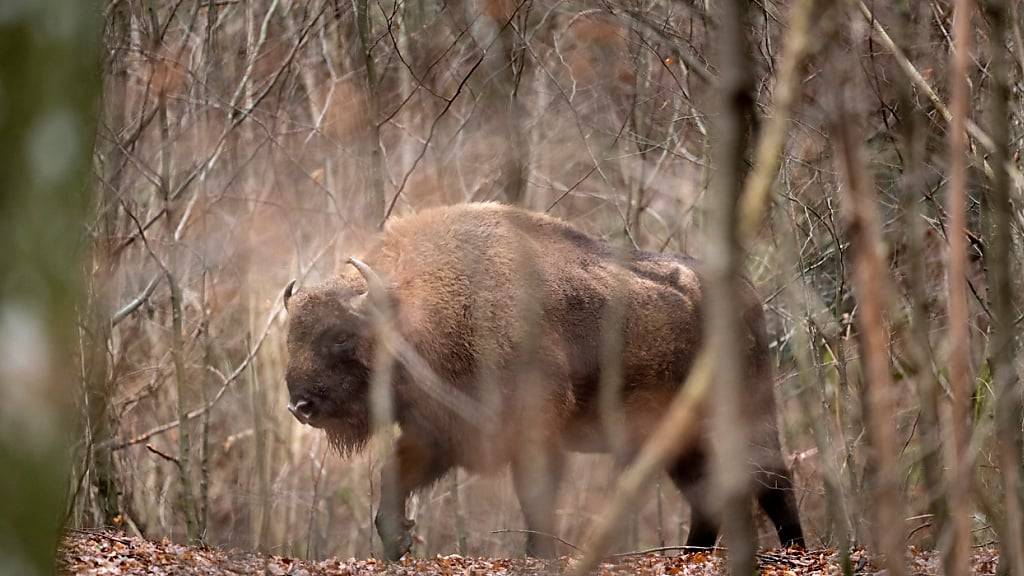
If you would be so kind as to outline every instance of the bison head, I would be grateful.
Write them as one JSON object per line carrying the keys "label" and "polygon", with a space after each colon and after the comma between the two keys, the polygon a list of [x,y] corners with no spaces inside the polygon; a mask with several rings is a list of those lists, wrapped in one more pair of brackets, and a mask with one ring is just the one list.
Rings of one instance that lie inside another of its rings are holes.
{"label": "bison head", "polygon": [[351,259],[365,280],[365,288],[355,278],[343,277],[292,293],[293,283],[285,289],[284,298],[289,317],[287,342],[288,356],[286,379],[289,395],[288,409],[301,423],[325,430],[332,445],[346,453],[358,450],[370,437],[370,426],[368,401],[375,331],[371,305],[374,291],[384,289],[375,274],[362,262]]}

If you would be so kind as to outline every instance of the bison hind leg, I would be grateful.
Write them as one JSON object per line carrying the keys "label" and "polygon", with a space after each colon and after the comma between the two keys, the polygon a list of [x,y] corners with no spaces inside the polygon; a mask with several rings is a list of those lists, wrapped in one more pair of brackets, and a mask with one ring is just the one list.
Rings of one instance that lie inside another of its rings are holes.
{"label": "bison hind leg", "polygon": [[755,487],[758,503],[771,520],[778,534],[782,546],[796,546],[805,547],[805,542],[799,518],[792,478],[789,472],[780,461],[776,466],[755,472]]}
{"label": "bison hind leg", "polygon": [[690,527],[685,546],[699,548],[713,548],[717,541],[720,529],[719,520],[711,508],[712,500],[709,493],[707,460],[701,454],[681,459],[668,469],[669,475],[688,503],[691,510]]}
{"label": "bison hind leg", "polygon": [[[712,508],[713,500],[709,483],[709,471],[705,458],[699,457],[679,461],[669,469],[670,476],[690,505],[691,511],[691,523],[686,545],[708,549],[716,545],[721,523]],[[790,474],[781,461],[776,465],[754,471],[754,493],[759,504],[774,525],[782,545],[806,547],[800,522],[792,480]]]}

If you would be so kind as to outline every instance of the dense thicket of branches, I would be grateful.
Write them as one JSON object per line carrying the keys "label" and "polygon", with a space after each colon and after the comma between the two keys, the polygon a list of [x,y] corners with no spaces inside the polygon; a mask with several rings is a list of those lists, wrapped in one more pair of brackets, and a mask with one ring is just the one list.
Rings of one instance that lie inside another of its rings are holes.
{"label": "dense thicket of branches", "polygon": [[[886,2],[786,0],[735,1],[736,15],[690,1],[608,2],[509,0],[394,2],[359,0],[111,0],[106,8],[103,108],[94,164],[99,194],[86,230],[95,249],[86,265],[92,291],[81,313],[80,382],[85,430],[76,452],[71,518],[76,525],[112,524],[136,532],[307,555],[366,556],[375,550],[371,520],[384,441],[348,461],[332,457],[324,437],[298,425],[285,410],[282,286],[290,279],[327,277],[388,219],[433,205],[493,199],[553,213],[617,245],[719,258],[738,256],[767,303],[784,442],[796,474],[803,521],[812,541],[843,547],[858,541],[890,552],[890,571],[899,574],[901,561],[891,557],[903,542],[948,548],[998,540],[1020,575],[1021,470],[1020,303],[1024,180],[1018,168],[1024,50],[1016,2]],[[419,551],[509,555],[519,549],[521,520],[507,482],[453,477],[419,497]],[[579,456],[567,471],[558,518],[560,537],[579,544],[614,477],[606,459]],[[655,483],[626,521],[624,547],[675,544],[686,530],[681,499]],[[739,33],[750,49],[732,55],[718,51]],[[744,136],[724,153],[713,145]]]}

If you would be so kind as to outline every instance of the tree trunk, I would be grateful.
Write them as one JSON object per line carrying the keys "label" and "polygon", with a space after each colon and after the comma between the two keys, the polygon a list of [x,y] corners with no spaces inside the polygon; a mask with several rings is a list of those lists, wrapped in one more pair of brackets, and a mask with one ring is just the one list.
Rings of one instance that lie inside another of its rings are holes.
{"label": "tree trunk", "polygon": [[503,143],[503,147],[495,151],[499,158],[500,167],[495,187],[507,203],[515,205],[523,204],[526,200],[527,170],[529,159],[529,145],[522,126],[524,111],[518,93],[519,81],[525,67],[521,65],[517,70],[514,55],[515,37],[511,23],[517,3],[503,2],[496,0],[468,0],[466,17],[478,50],[484,53],[480,69],[475,75],[475,85],[482,95],[479,108],[485,113],[480,127],[483,133]]}
{"label": "tree trunk", "polygon": [[370,11],[374,7],[366,0],[355,0],[354,5],[356,10],[355,17],[361,60],[359,64],[364,67],[364,77],[365,131],[362,135],[364,154],[367,164],[367,173],[369,188],[363,199],[363,207],[364,225],[369,229],[379,226],[383,226],[386,202],[384,186],[385,180],[384,163],[377,109],[377,105],[380,97],[378,85],[379,81],[372,52],[373,36],[372,22]]}
{"label": "tree trunk", "polygon": [[749,4],[747,0],[729,0],[719,3],[718,20],[720,24],[717,52],[717,67],[721,71],[720,86],[721,107],[712,145],[715,170],[711,188],[711,227],[707,259],[708,269],[708,317],[705,323],[708,345],[713,352],[715,383],[711,399],[713,407],[713,484],[721,518],[730,574],[744,575],[754,573],[756,538],[750,504],[752,491],[749,448],[750,434],[743,413],[744,368],[754,359],[746,357],[747,348],[734,345],[744,339],[743,300],[743,253],[738,223],[739,207],[747,163],[755,112],[754,101],[755,78],[747,38]]}
{"label": "tree trunk", "polygon": [[875,549],[885,555],[885,565],[891,576],[905,575],[905,536],[900,489],[900,474],[895,434],[896,415],[893,406],[894,385],[891,374],[889,345],[888,319],[892,288],[884,252],[880,219],[873,181],[865,163],[862,134],[859,126],[862,119],[846,96],[854,91],[852,55],[840,64],[842,71],[832,131],[836,138],[837,158],[845,190],[844,203],[854,263],[853,282],[858,305],[856,320],[864,375],[864,406],[872,466],[874,538]]}

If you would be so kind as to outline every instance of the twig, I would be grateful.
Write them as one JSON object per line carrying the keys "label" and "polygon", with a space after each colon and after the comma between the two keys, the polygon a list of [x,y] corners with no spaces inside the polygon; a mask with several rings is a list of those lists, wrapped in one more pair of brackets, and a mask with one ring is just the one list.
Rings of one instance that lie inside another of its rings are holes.
{"label": "twig", "polygon": [[[863,0],[857,0],[858,8],[871,25],[883,46],[892,53],[897,62],[917,88],[922,91],[947,123],[952,120],[952,113],[942,100],[891,37]],[[986,150],[990,151],[994,149],[994,144],[991,138],[978,126],[972,121],[968,120],[968,131]]]}
{"label": "twig", "polygon": [[386,344],[401,364],[409,371],[413,382],[436,401],[450,410],[465,421],[484,431],[498,418],[493,409],[440,378],[410,343],[401,337],[395,330],[389,332]]}
{"label": "twig", "polygon": [[[213,151],[203,160],[193,167],[169,195],[169,199],[173,201],[178,199],[196,179],[203,177],[213,169],[224,150],[230,135],[263,101],[272,91],[294,61],[299,51],[305,44],[310,31],[326,10],[328,2],[324,1],[299,33],[283,62],[263,88],[245,108],[238,108],[245,83],[249,80],[245,78],[239,84],[232,99],[228,104],[228,122],[216,140]],[[141,227],[146,231],[167,212],[162,208]],[[114,253],[118,253],[132,243],[138,236],[134,233],[120,243]],[[140,167],[140,171],[145,175],[145,170]]]}
{"label": "twig", "polygon": [[[686,68],[704,82],[713,87],[717,86],[718,79],[707,69],[706,65],[679,47],[680,39],[669,33],[665,29],[636,10],[630,9],[621,10],[629,17],[666,41],[678,61],[684,64]],[[610,3],[605,3],[604,8],[613,15],[617,15],[617,8]]]}
{"label": "twig", "polygon": [[582,551],[579,547],[555,535],[545,532],[526,529],[501,529],[497,530],[494,530],[489,533],[493,534],[518,533],[533,534],[549,538],[557,541],[577,551]]}
{"label": "twig", "polygon": [[673,546],[661,546],[642,550],[612,554],[611,557],[617,558],[633,556],[640,556],[655,553],[670,551],[688,551],[699,552],[718,551],[725,552],[726,548],[717,546],[709,547],[690,546],[680,545]]}
{"label": "twig", "polygon": [[118,450],[141,443],[155,436],[176,428],[182,424],[182,419],[186,422],[194,419],[204,414],[215,406],[231,384],[241,375],[258,353],[274,321],[283,308],[283,302],[279,299],[268,316],[267,322],[256,343],[245,358],[229,376],[223,378],[222,386],[210,401],[201,407],[188,412],[184,418],[161,425],[141,434],[114,445],[112,450]]}
{"label": "twig", "polygon": [[116,326],[135,311],[148,300],[159,283],[161,275],[156,273],[141,293],[118,310],[111,318],[111,327]]}
{"label": "twig", "polygon": [[619,520],[651,478],[673,455],[686,448],[693,440],[693,432],[698,421],[697,410],[706,397],[711,379],[712,357],[705,345],[699,354],[686,380],[654,433],[644,446],[632,464],[619,478],[615,494],[599,515],[584,547],[584,555],[570,572],[575,576],[588,575],[597,565],[618,526]]}
{"label": "twig", "polygon": [[134,543],[131,539],[123,538],[111,534],[106,529],[91,529],[67,528],[68,531],[80,534],[104,538],[124,544],[131,547]]}
{"label": "twig", "polygon": [[545,212],[549,212],[566,197],[570,194],[591,176],[598,169],[598,165],[594,164],[588,172],[569,187],[557,198],[549,205]]}
{"label": "twig", "polygon": [[165,460],[174,464],[180,468],[181,464],[180,460],[166,453],[161,451],[151,444],[147,443],[145,447],[149,451]]}

